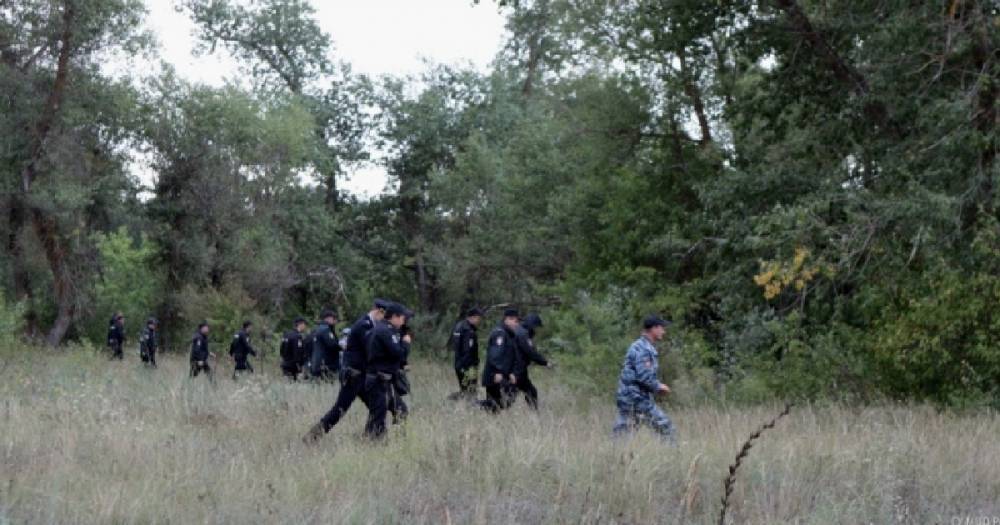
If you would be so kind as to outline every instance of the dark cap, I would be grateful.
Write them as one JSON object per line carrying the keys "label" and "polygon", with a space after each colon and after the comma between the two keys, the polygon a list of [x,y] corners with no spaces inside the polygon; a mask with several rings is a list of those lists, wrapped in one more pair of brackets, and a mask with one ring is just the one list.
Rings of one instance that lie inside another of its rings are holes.
{"label": "dark cap", "polygon": [[153,325],[158,325],[158,320],[154,317],[149,317],[147,320],[146,324],[148,325],[152,324]]}
{"label": "dark cap", "polygon": [[517,309],[515,308],[508,308],[504,310],[504,317],[519,317],[519,313]]}
{"label": "dark cap", "polygon": [[307,322],[306,321],[303,317],[298,317],[294,320],[293,325],[303,324]]}
{"label": "dark cap", "polygon": [[319,319],[323,320],[329,317],[337,318],[337,317],[336,313],[332,310],[328,309],[324,309],[321,313]]}
{"label": "dark cap", "polygon": [[201,328],[209,326],[209,324],[207,320],[205,321],[203,321],[198,324],[198,329],[200,330]]}
{"label": "dark cap", "polygon": [[476,307],[471,307],[473,308],[468,309],[466,313],[466,317],[482,316],[483,314],[482,310],[480,308]]}
{"label": "dark cap", "polygon": [[527,328],[532,329],[538,328],[543,326],[542,318],[538,314],[532,313],[526,316],[522,324]]}
{"label": "dark cap", "polygon": [[247,320],[246,320],[242,323],[242,327],[245,329],[248,327],[252,326],[253,324],[251,321]]}
{"label": "dark cap", "polygon": [[388,303],[385,309],[385,314],[386,318],[398,315],[406,316],[407,310],[404,306],[398,303]]}
{"label": "dark cap", "polygon": [[391,302],[380,298],[376,298],[373,302],[374,309],[379,309],[383,310],[387,309]]}
{"label": "dark cap", "polygon": [[665,327],[670,325],[670,322],[656,315],[650,315],[645,317],[643,321],[643,328],[647,330],[652,328],[656,326],[663,326]]}

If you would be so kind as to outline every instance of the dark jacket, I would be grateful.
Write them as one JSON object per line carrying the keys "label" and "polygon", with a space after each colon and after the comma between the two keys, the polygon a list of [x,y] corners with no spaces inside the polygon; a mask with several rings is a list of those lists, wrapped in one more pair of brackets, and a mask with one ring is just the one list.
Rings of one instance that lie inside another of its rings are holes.
{"label": "dark jacket", "polygon": [[367,361],[367,347],[368,335],[375,325],[369,314],[365,314],[354,323],[348,336],[344,353],[344,366],[361,372],[365,372]]}
{"label": "dark jacket", "polygon": [[528,372],[528,368],[532,363],[536,363],[542,366],[547,366],[548,362],[535,348],[533,341],[534,330],[536,326],[528,322],[530,318],[515,331],[515,339],[517,350],[513,373],[517,377],[526,377]]}
{"label": "dark jacket", "polygon": [[192,340],[191,347],[190,361],[194,362],[199,361],[207,361],[210,354],[208,337],[200,332],[196,332]]}
{"label": "dark jacket", "polygon": [[120,348],[124,343],[124,331],[118,321],[112,320],[109,326],[108,333],[108,346],[115,348]]}
{"label": "dark jacket", "polygon": [[494,384],[493,376],[498,373],[504,375],[505,382],[509,374],[513,373],[517,357],[516,333],[501,323],[489,335],[486,363],[483,370],[482,382],[483,386],[490,386]]}
{"label": "dark jacket", "polygon": [[375,327],[369,332],[367,344],[367,374],[378,373],[396,376],[407,361],[410,348],[408,343],[403,342],[399,331],[387,321],[383,320],[377,323]]}
{"label": "dark jacket", "polygon": [[282,336],[281,346],[279,351],[283,364],[290,365],[300,364],[305,360],[304,335],[294,329],[285,332]]}
{"label": "dark jacket", "polygon": [[314,375],[318,375],[324,367],[328,370],[332,371],[336,371],[340,369],[340,349],[339,340],[336,335],[335,327],[324,322],[320,322],[314,330],[312,336],[312,348],[311,371]]}
{"label": "dark jacket", "polygon": [[452,349],[455,353],[454,364],[456,370],[465,370],[479,366],[479,357],[477,327],[468,322],[468,320],[464,319],[455,325],[452,335]]}
{"label": "dark jacket", "polygon": [[143,331],[140,337],[140,351],[144,353],[152,353],[156,351],[158,347],[157,331],[146,326]]}
{"label": "dark jacket", "polygon": [[243,330],[239,330],[234,336],[233,341],[230,346],[229,353],[236,361],[245,361],[248,355],[256,356],[257,355],[250,343],[250,336]]}

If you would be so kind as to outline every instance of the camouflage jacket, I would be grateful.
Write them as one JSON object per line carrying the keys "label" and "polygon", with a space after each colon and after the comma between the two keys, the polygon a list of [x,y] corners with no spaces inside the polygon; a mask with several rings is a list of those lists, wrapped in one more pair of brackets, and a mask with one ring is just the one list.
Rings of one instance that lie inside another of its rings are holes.
{"label": "camouflage jacket", "polygon": [[652,343],[644,337],[640,337],[628,349],[621,371],[617,394],[619,398],[637,399],[649,397],[659,388],[660,383],[658,379],[658,352]]}

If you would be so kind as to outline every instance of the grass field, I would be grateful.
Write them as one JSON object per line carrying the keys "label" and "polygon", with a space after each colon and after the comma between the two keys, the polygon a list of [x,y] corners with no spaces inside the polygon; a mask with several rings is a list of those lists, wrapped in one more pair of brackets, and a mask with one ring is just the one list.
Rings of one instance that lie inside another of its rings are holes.
{"label": "grass field", "polygon": [[[716,523],[726,470],[746,436],[781,409],[775,405],[746,408],[716,406],[668,410],[681,431],[679,447],[669,449],[647,430],[626,441],[610,439],[614,396],[580,397],[560,385],[559,371],[538,370],[533,374],[541,391],[541,411],[532,414],[522,402],[498,418],[445,398],[454,388],[453,373],[445,366],[417,363],[412,373],[411,419],[404,428],[393,427],[385,444],[368,444],[360,436],[366,410],[360,404],[316,447],[304,447],[299,437],[331,405],[337,386],[286,383],[271,363],[258,363],[258,375],[233,383],[226,363],[215,384],[186,378],[186,360],[166,355],[157,371],[141,369],[135,356],[115,363],[88,351],[0,353],[0,523],[677,523]],[[833,406],[800,406],[757,442],[739,473],[728,516],[735,523],[979,523],[1000,516],[1000,422],[993,413],[957,415],[924,407],[879,407],[856,409]]]}

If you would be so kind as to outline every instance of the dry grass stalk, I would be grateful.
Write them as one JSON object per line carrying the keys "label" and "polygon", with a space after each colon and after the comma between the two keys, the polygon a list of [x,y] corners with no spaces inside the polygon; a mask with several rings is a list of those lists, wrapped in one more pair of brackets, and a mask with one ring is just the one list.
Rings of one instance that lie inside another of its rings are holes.
{"label": "dry grass stalk", "polygon": [[749,450],[753,447],[753,442],[759,438],[764,431],[774,428],[778,420],[789,414],[792,404],[786,404],[785,409],[778,415],[751,434],[743,444],[735,459],[735,462],[729,466],[729,473],[724,482],[724,493],[721,502],[722,504],[718,521],[719,525],[725,525],[725,518],[729,503],[729,499],[735,486],[736,474],[743,461],[748,456]]}

